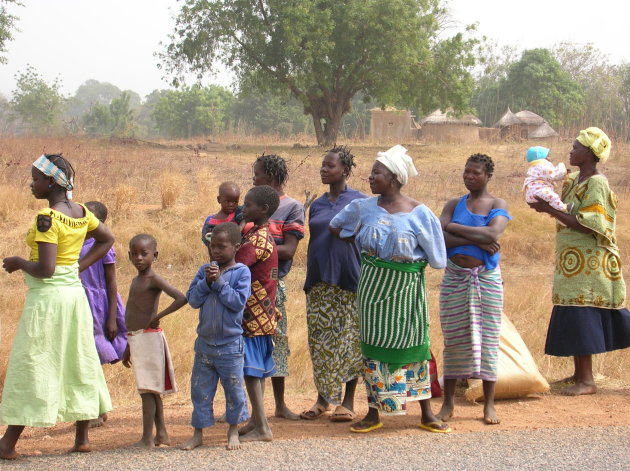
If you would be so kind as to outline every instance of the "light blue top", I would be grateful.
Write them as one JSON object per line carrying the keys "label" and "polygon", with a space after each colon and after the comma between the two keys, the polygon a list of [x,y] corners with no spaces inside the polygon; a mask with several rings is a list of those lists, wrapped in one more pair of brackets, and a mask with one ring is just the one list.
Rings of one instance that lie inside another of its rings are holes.
{"label": "light blue top", "polygon": [[[497,208],[493,209],[486,215],[481,215],[473,213],[467,208],[467,202],[469,195],[463,195],[453,211],[451,222],[472,227],[480,227],[487,226],[491,220],[498,216],[504,216],[509,220],[513,219],[505,209]],[[490,270],[497,267],[500,259],[500,252],[497,252],[493,255],[486,251],[475,245],[464,245],[450,248],[447,251],[449,258],[456,254],[461,254],[471,256],[484,262],[486,268]]]}
{"label": "light blue top", "polygon": [[442,229],[438,219],[429,208],[424,205],[418,205],[410,212],[390,213],[378,205],[378,197],[353,200],[331,220],[330,226],[334,228],[341,228],[340,237],[345,238],[354,236],[362,252],[386,260],[390,260],[398,262],[408,262],[422,260],[427,260],[431,267],[438,269],[446,267],[446,252]]}

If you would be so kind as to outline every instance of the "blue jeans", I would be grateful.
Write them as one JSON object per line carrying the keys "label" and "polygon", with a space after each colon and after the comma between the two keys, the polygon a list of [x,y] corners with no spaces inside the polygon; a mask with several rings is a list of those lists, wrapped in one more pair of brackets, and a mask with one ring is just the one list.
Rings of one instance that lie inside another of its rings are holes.
{"label": "blue jeans", "polygon": [[232,425],[239,424],[249,419],[246,397],[243,385],[244,342],[242,336],[227,345],[211,346],[198,339],[195,345],[195,356],[191,380],[191,399],[193,404],[192,423],[193,428],[204,428],[214,425],[213,402],[216,392],[219,379],[220,379],[226,396],[226,422]]}

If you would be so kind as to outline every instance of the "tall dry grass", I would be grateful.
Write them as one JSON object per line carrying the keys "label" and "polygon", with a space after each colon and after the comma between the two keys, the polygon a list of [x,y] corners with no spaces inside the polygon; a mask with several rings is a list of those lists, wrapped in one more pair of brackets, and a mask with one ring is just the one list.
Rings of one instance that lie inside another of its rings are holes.
{"label": "tall dry grass", "polygon": [[[199,266],[207,259],[207,252],[200,240],[201,225],[206,215],[217,210],[216,196],[218,184],[227,180],[236,181],[244,191],[251,186],[251,165],[261,151],[278,153],[288,159],[291,173],[286,192],[301,201],[306,193],[320,194],[327,189],[320,184],[318,173],[322,155],[320,147],[292,148],[293,140],[281,143],[274,137],[245,139],[225,136],[220,139],[225,144],[239,143],[240,148],[201,156],[182,146],[193,142],[164,143],[167,147],[115,144],[105,140],[6,138],[0,144],[0,257],[15,255],[28,256],[23,238],[36,210],[45,204],[32,198],[29,189],[31,162],[43,152],[63,151],[77,170],[75,199],[79,201],[100,200],[110,208],[109,224],[116,238],[118,286],[124,299],[135,272],[127,257],[127,242],[136,233],[149,232],[158,240],[159,257],[154,268],[184,293]],[[408,145],[420,173],[405,189],[406,193],[423,202],[438,214],[446,201],[464,193],[461,172],[465,160],[471,153],[484,152],[496,159],[496,172],[491,182],[491,193],[507,200],[514,218],[502,240],[502,266],[506,294],[505,311],[519,330],[544,375],[550,378],[558,378],[569,373],[570,361],[544,356],[543,351],[546,328],[551,307],[550,296],[554,254],[554,225],[552,220],[529,209],[522,199],[521,187],[525,168],[523,155],[528,143],[498,144],[479,143],[474,145]],[[291,351],[289,389],[313,391],[312,373],[306,338],[305,301],[302,286],[305,274],[307,237],[299,244],[292,271],[287,279],[289,328]],[[188,402],[197,313],[186,307],[164,319],[163,323],[173,355],[180,392],[168,398],[169,402]],[[625,265],[630,258],[630,169],[629,146],[617,146],[611,159],[602,169],[620,197],[617,234]],[[0,338],[0,375],[3,379],[11,343],[23,303],[25,288],[21,275],[0,272],[0,304],[2,308]],[[137,400],[131,372],[120,365],[104,367],[112,396],[117,404]],[[367,179],[376,151],[386,147],[357,142],[350,143],[359,164],[349,184],[369,194]],[[630,351],[598,355],[595,364],[596,372],[606,376],[630,381]],[[427,279],[432,317],[431,328],[433,349],[440,364],[442,340],[438,318],[438,288],[442,272],[429,269]],[[571,143],[561,142],[553,145],[552,156],[565,160]],[[313,145],[311,138],[301,135],[297,142]]]}

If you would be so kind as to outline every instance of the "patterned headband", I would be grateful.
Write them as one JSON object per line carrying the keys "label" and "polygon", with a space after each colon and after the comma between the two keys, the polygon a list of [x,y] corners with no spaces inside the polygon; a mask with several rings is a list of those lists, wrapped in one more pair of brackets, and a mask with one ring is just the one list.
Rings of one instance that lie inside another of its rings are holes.
{"label": "patterned headband", "polygon": [[73,177],[68,178],[65,172],[58,167],[44,155],[41,155],[32,165],[39,170],[45,175],[53,178],[56,183],[63,188],[66,189],[67,198],[72,200],[73,181]]}

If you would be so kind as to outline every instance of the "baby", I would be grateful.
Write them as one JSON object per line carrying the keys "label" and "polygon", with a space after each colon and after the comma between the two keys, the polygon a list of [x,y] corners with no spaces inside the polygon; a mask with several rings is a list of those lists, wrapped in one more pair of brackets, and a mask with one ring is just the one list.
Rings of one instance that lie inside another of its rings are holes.
{"label": "baby", "polygon": [[567,205],[563,203],[559,195],[556,193],[553,182],[563,180],[567,174],[566,166],[561,162],[555,167],[548,158],[549,149],[541,146],[529,147],[526,155],[526,159],[529,164],[529,166],[523,188],[525,192],[525,202],[530,203],[537,202],[536,196],[549,203],[553,208],[563,212],[568,212]]}
{"label": "baby", "polygon": [[216,214],[212,214],[207,217],[202,227],[201,236],[202,242],[208,247],[213,229],[216,225],[227,222],[234,222],[239,224],[240,213],[242,208],[238,206],[240,198],[240,190],[237,184],[230,182],[223,182],[219,187],[217,201],[220,206],[220,210]]}

